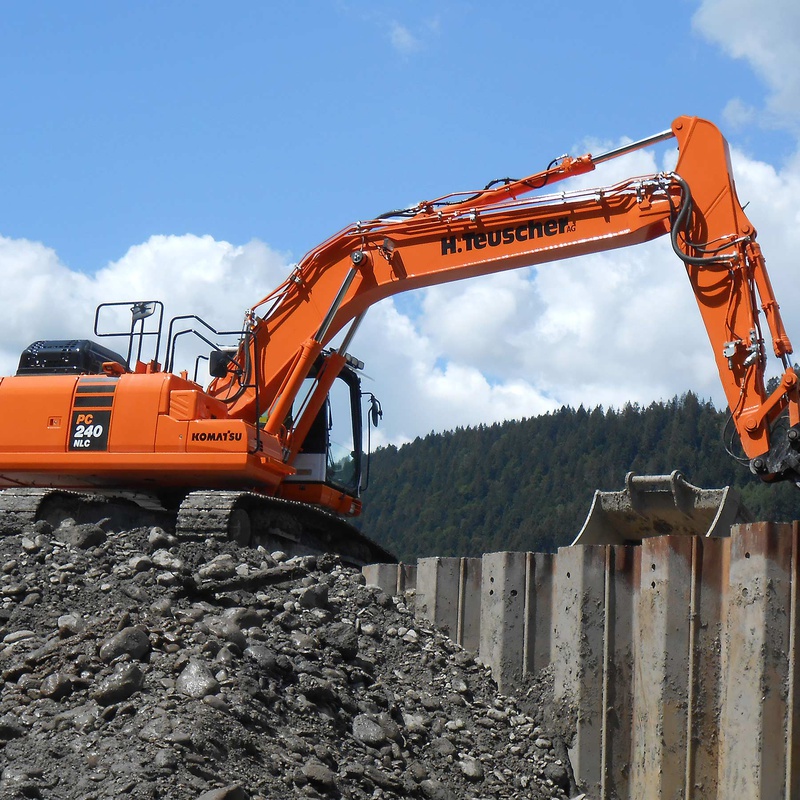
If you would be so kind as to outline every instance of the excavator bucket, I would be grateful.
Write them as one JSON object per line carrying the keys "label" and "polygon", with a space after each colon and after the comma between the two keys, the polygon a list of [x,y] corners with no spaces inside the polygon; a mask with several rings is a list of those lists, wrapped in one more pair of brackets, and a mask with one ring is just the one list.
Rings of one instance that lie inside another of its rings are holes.
{"label": "excavator bucket", "polygon": [[670,534],[724,537],[729,535],[731,525],[754,520],[743,504],[738,491],[730,486],[719,489],[703,489],[690,484],[678,470],[668,475],[640,475],[630,472],[626,475],[624,490],[618,492],[596,491],[589,514],[573,544],[621,544],[640,543],[643,538]]}

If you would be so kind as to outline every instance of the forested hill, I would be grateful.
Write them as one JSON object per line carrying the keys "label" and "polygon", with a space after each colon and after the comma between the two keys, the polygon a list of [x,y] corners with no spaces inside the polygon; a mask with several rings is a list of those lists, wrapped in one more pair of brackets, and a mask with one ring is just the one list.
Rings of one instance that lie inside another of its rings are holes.
{"label": "forested hill", "polygon": [[359,527],[406,561],[433,555],[478,556],[485,552],[508,550],[551,551],[572,541],[587,515],[595,489],[621,490],[627,470],[643,474],[665,474],[679,468],[693,484],[710,488],[733,484],[741,489],[746,506],[761,520],[800,520],[800,491],[792,484],[764,485],[726,452],[721,435],[728,415],[690,393],[679,399],[642,408],[632,405],[618,411],[565,408],[540,417],[429,435],[399,448],[385,447],[373,453],[369,488],[364,493],[364,510]]}

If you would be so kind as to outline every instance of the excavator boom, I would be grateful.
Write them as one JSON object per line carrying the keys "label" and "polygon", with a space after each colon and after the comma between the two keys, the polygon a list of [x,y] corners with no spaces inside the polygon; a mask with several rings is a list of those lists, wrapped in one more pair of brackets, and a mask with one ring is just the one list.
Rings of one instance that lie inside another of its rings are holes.
{"label": "excavator boom", "polygon": [[[381,299],[403,291],[636,244],[667,235],[686,271],[709,337],[721,382],[744,450],[754,471],[766,480],[796,477],[798,463],[793,453],[771,441],[772,424],[788,408],[793,428],[800,422],[797,381],[788,358],[792,351],[756,237],[756,231],[737,199],[727,143],[714,124],[694,117],[679,117],[668,131],[597,157],[566,158],[542,173],[468,195],[450,195],[348,227],[307,254],[284,283],[253,308],[268,307],[254,324],[250,360],[258,363],[265,397],[276,398],[267,429],[277,434],[287,402],[310,362],[341,329]],[[597,164],[670,137],[676,138],[680,155],[674,172],[635,177],[607,187],[541,194],[557,182],[594,169]],[[769,398],[763,384],[766,355],[760,313],[763,309],[775,356],[784,364],[781,384]],[[239,393],[229,410],[232,416],[251,417],[257,389]],[[236,387],[233,374],[212,384],[212,395],[229,398]]]}

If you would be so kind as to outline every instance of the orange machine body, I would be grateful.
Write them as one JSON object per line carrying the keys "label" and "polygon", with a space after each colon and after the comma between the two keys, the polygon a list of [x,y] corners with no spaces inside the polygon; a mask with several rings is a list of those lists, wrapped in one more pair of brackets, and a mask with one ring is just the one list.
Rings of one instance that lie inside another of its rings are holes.
{"label": "orange machine body", "polygon": [[204,393],[199,385],[169,373],[136,374],[128,373],[117,376],[93,375],[16,376],[0,379],[0,485],[54,485],[72,487],[104,487],[123,486],[140,489],[156,489],[166,486],[203,487],[249,486],[274,493],[284,476],[294,471],[284,463],[277,438],[260,435],[261,448],[255,453],[256,435],[254,426],[240,419],[230,419],[224,404]]}

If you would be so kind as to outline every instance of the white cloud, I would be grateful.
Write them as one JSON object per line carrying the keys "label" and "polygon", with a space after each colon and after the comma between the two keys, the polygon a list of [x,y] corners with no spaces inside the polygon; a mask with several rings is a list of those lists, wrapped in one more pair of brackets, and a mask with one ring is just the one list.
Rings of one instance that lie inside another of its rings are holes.
{"label": "white cloud", "polygon": [[532,326],[532,340],[542,343],[531,351],[532,367],[540,370],[544,388],[570,405],[621,405],[627,402],[647,403],[655,399],[667,398],[691,388],[706,394],[717,387],[708,377],[714,367],[711,355],[699,371],[694,357],[705,337],[682,264],[675,258],[665,240],[626,250],[583,257],[574,261],[547,265],[539,270],[536,282],[547,310]]}
{"label": "white cloud", "polygon": [[800,5],[794,0],[772,0],[766,3],[759,0],[703,0],[693,19],[694,26],[711,41],[715,42],[731,57],[745,59],[770,88],[765,109],[772,123],[797,127],[800,122],[800,49],[796,46],[800,36]]}
{"label": "white cloud", "polygon": [[[91,276],[71,270],[61,263],[54,251],[38,243],[0,237],[0,270],[7,300],[0,319],[0,363],[3,375],[15,371],[20,351],[34,340],[43,339],[91,338],[95,308],[100,302],[143,300],[165,300],[167,316],[196,313],[218,329],[240,328],[244,310],[277,284],[287,271],[286,260],[258,241],[237,247],[210,237],[182,236],[154,236],[143,244],[132,247],[122,258]],[[122,349],[122,344],[107,340],[112,349]],[[186,368],[193,369],[193,358]]]}
{"label": "white cloud", "polygon": [[445,285],[429,289],[424,294],[420,327],[440,353],[446,353],[455,360],[469,362],[494,378],[519,377],[522,364],[520,353],[524,352],[525,344],[521,337],[530,320],[541,314],[542,306],[528,269],[489,276],[455,285]]}
{"label": "white cloud", "polygon": [[474,425],[534,415],[553,409],[555,404],[547,398],[519,371],[510,379],[491,381],[476,362],[483,358],[483,354],[462,353],[462,357],[455,357],[449,350],[447,337],[438,336],[435,321],[440,305],[434,304],[418,322],[399,312],[391,299],[381,303],[369,312],[352,349],[366,364],[365,372],[373,379],[365,383],[365,388],[376,393],[382,401],[385,412],[385,423],[376,441],[380,443],[400,443],[433,430],[448,430],[459,426]]}

